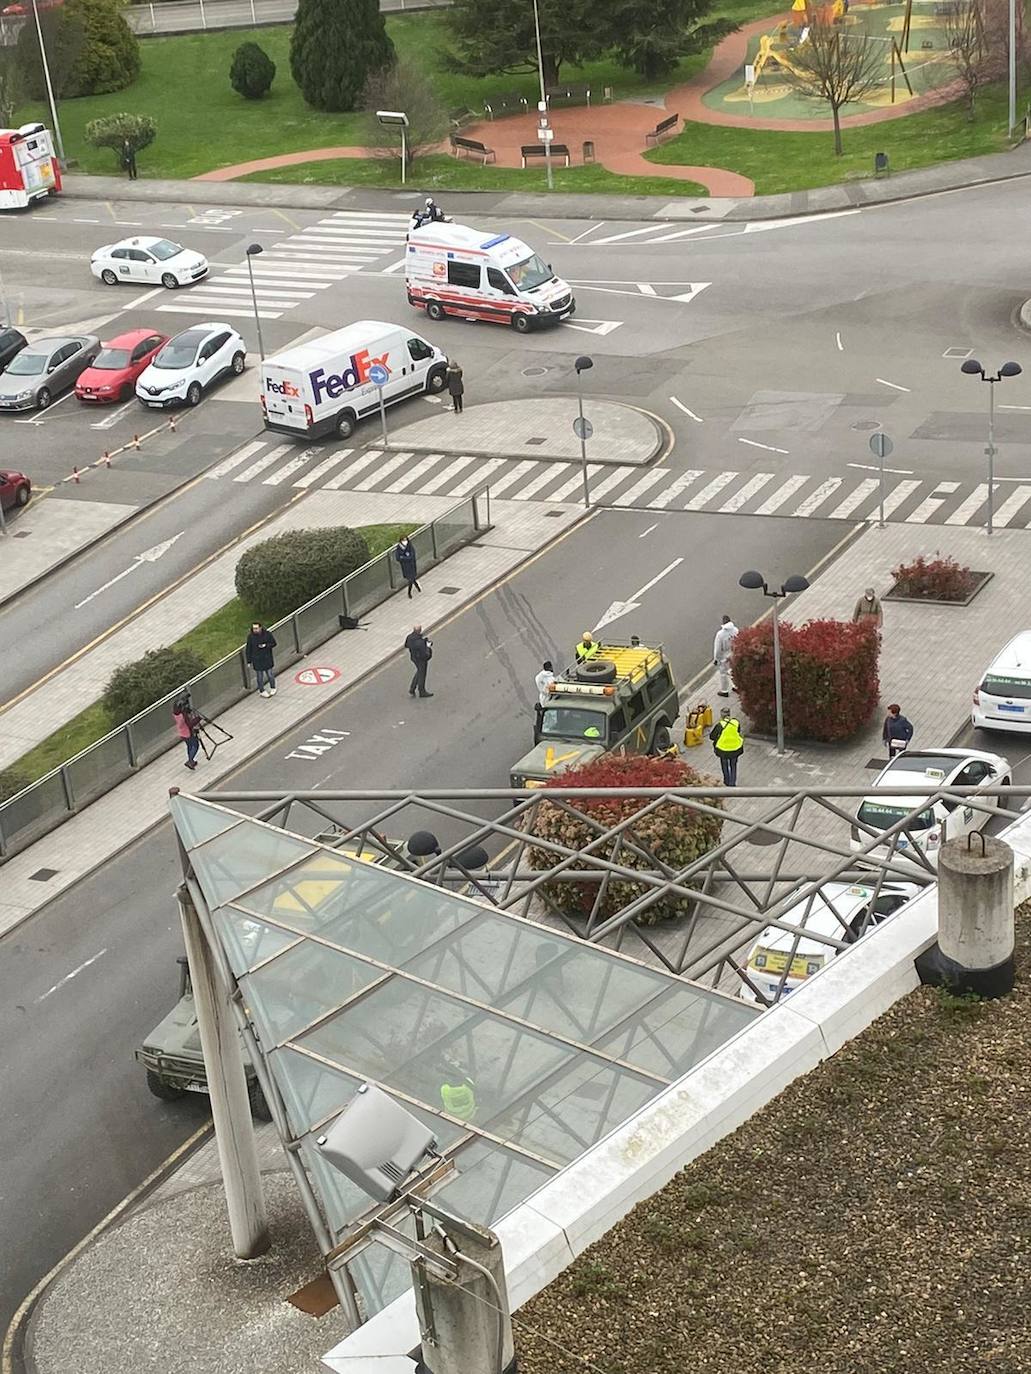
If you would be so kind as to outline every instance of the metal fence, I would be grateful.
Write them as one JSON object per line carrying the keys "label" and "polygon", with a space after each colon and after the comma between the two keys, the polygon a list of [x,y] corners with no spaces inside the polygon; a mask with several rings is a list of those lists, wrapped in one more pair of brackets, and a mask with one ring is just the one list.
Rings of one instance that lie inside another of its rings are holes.
{"label": "metal fence", "polygon": [[[154,0],[153,4],[145,1],[129,5],[124,12],[126,20],[138,36],[146,36],[165,33],[188,32],[293,23],[298,0]],[[379,9],[385,13],[404,12],[447,7],[451,0],[380,0]]]}
{"label": "metal fence", "polygon": [[[173,729],[171,707],[181,687],[0,805],[0,862],[10,858],[180,742]],[[270,628],[277,634],[277,669],[286,669],[341,630],[341,617],[359,618],[386,600],[404,584],[392,550],[387,550]],[[490,528],[489,490],[484,486],[410,536],[421,572],[428,570]],[[196,709],[206,717],[215,717],[253,691],[253,676],[242,646],[188,683]]]}

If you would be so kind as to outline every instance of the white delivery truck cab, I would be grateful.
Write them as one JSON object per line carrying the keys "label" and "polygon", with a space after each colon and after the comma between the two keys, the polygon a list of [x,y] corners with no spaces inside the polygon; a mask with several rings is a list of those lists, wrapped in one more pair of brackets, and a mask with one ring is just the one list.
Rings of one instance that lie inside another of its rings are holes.
{"label": "white delivery truck cab", "polygon": [[387,322],[361,321],[294,347],[264,361],[261,372],[261,398],[266,428],[305,440],[316,439],[330,434],[349,439],[362,417],[379,412],[381,386],[385,405],[391,405],[411,395],[440,392],[445,388],[446,354],[412,331]]}
{"label": "white delivery truck cab", "polygon": [[405,257],[405,275],[409,304],[424,309],[431,320],[438,321],[447,316],[507,324],[520,332],[550,321],[558,322],[575,311],[575,301],[570,286],[556,276],[550,267],[522,241],[507,234],[492,234],[456,224],[435,222],[409,231]]}

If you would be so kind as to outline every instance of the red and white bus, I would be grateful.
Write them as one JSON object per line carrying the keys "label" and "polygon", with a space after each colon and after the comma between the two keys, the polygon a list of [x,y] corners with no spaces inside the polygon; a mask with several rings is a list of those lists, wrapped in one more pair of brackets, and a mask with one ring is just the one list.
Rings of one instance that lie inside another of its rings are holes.
{"label": "red and white bus", "polygon": [[18,129],[0,129],[0,208],[23,208],[61,190],[61,173],[51,134],[42,124],[26,124]]}

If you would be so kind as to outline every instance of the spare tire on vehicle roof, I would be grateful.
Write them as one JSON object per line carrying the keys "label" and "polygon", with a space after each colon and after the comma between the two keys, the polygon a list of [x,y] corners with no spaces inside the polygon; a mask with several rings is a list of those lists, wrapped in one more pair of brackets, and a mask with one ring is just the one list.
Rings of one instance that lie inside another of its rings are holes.
{"label": "spare tire on vehicle roof", "polygon": [[613,682],[616,677],[616,665],[613,661],[601,658],[595,658],[577,666],[576,673],[577,680],[584,683],[599,684],[605,684]]}

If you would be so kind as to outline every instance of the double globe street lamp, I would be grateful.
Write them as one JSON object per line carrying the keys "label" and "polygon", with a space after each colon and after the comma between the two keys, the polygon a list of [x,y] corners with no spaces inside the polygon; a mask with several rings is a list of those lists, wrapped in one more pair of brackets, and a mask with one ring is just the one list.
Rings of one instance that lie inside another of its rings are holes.
{"label": "double globe street lamp", "polygon": [[761,590],[763,595],[773,600],[772,612],[777,753],[782,756],[785,752],[779,626],[779,603],[788,596],[806,590],[810,584],[803,575],[790,575],[778,589],[770,588],[762,574],[754,570],[748,570],[739,577],[739,586],[751,590]]}
{"label": "double globe street lamp", "polygon": [[989,386],[988,442],[985,450],[988,462],[987,481],[987,519],[986,528],[988,536],[993,533],[994,502],[994,461],[996,450],[994,440],[994,385],[1005,378],[1015,377],[1021,374],[1022,368],[1017,362],[1005,362],[995,375],[989,375],[978,360],[971,358],[961,363],[961,370],[964,374],[977,376]]}

